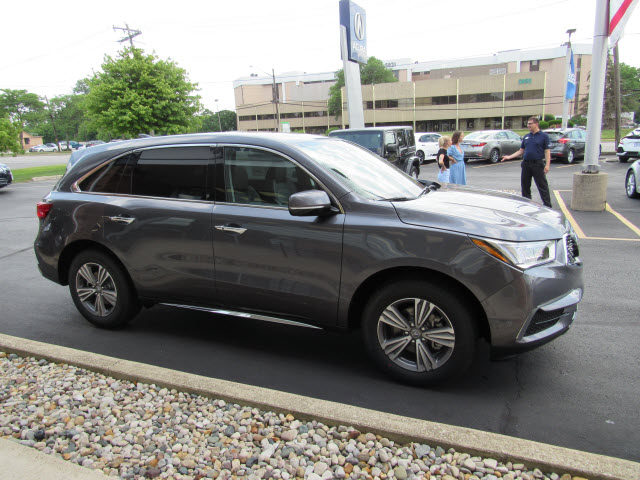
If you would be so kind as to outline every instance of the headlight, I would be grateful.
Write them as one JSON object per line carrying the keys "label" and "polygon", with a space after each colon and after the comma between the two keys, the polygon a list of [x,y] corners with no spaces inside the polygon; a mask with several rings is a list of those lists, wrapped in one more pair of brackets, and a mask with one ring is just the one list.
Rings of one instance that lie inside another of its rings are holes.
{"label": "headlight", "polygon": [[535,242],[514,242],[483,239],[475,238],[471,238],[472,242],[482,250],[494,257],[510,265],[522,270],[553,261],[556,257],[556,240],[550,240]]}

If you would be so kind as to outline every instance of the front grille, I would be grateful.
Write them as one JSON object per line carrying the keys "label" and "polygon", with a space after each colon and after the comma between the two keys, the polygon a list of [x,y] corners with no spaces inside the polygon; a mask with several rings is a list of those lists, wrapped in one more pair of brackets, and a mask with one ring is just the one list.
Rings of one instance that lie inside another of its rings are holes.
{"label": "front grille", "polygon": [[540,309],[536,313],[532,319],[525,333],[525,337],[536,334],[553,326],[557,323],[564,312],[564,309],[558,309],[549,311],[545,311]]}
{"label": "front grille", "polygon": [[573,265],[577,263],[579,254],[579,250],[578,246],[577,239],[574,235],[567,234],[564,238],[565,242],[565,247],[567,255],[567,262],[569,265]]}

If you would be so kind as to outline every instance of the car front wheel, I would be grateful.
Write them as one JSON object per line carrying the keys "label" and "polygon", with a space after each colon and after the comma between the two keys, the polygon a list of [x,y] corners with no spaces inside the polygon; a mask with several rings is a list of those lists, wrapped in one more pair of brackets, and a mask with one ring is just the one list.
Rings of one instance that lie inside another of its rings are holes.
{"label": "car front wheel", "polygon": [[634,171],[630,171],[627,175],[626,184],[626,193],[629,198],[639,198],[640,194],[637,189],[636,177]]}
{"label": "car front wheel", "polygon": [[127,275],[121,266],[109,256],[98,250],[91,249],[82,252],[75,257],[70,266],[68,281],[72,298],[79,312],[91,323],[102,328],[112,329],[121,327],[128,323],[141,309]]}
{"label": "car front wheel", "polygon": [[419,176],[419,171],[418,167],[412,165],[409,175],[416,180],[418,180]]}
{"label": "car front wheel", "polygon": [[400,281],[383,286],[373,294],[363,313],[363,339],[372,358],[381,369],[397,380],[414,385],[431,385],[456,376],[465,371],[473,360],[477,338],[477,330],[470,311],[460,299],[438,285],[425,281]]}
{"label": "car front wheel", "polygon": [[622,163],[627,163],[629,159],[629,157],[627,156],[619,156],[619,162]]}

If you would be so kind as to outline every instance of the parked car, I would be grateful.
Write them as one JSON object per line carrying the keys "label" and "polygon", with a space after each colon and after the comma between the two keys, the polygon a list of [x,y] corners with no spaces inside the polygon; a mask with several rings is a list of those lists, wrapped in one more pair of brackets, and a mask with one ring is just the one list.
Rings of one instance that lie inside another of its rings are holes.
{"label": "parked car", "polygon": [[40,272],[48,279],[68,287],[78,311],[92,324],[106,328],[123,327],[144,307],[162,304],[242,318],[336,330],[361,328],[364,342],[375,364],[395,378],[413,384],[432,384],[463,372],[473,360],[477,339],[486,338],[496,354],[512,353],[537,347],[568,331],[583,293],[582,269],[576,236],[563,214],[516,195],[455,185],[424,185],[366,149],[334,137],[297,134],[230,132],[148,138],[89,148],[37,206],[39,229],[34,247]]}
{"label": "parked car", "polygon": [[81,149],[93,147],[93,146],[105,144],[105,142],[101,140],[94,140],[86,142],[84,144],[77,148],[80,150]]}
{"label": "parked car", "polygon": [[462,144],[464,151],[464,158],[465,162],[475,159],[483,159],[496,164],[502,156],[512,154],[520,149],[522,140],[521,137],[511,130],[483,130],[471,132],[463,138]]}
{"label": "parked car", "polygon": [[640,198],[640,160],[635,160],[629,167],[627,171],[625,184],[625,188],[628,198]]}
{"label": "parked car", "polygon": [[421,160],[416,154],[415,138],[412,127],[404,126],[387,126],[385,127],[370,127],[358,129],[335,130],[329,133],[329,137],[336,137],[359,145],[384,158],[402,171],[416,179],[419,177]]}
{"label": "parked car", "polygon": [[[579,158],[584,159],[586,151],[586,132],[584,128],[568,128],[564,130],[560,128],[543,130],[549,135],[550,143],[551,159],[559,159],[566,164],[573,164]],[[598,152],[601,153],[601,144]]]}
{"label": "parked car", "polygon": [[626,137],[621,138],[617,148],[616,154],[618,157],[620,163],[627,163],[630,158],[640,158],[640,129],[636,129],[625,136]]}
{"label": "parked car", "polygon": [[77,149],[80,144],[78,142],[74,141],[63,141],[58,143],[59,146],[61,151],[68,151]]}
{"label": "parked car", "polygon": [[34,146],[30,148],[29,149],[30,152],[53,152],[58,151],[58,148],[56,144],[50,143],[46,143],[48,144],[43,144]]}
{"label": "parked car", "polygon": [[424,164],[425,159],[435,159],[436,156],[439,149],[439,140],[442,136],[441,134],[434,132],[421,132],[415,134],[416,142],[416,154]]}
{"label": "parked car", "polygon": [[9,166],[0,163],[0,188],[4,188],[12,183],[13,179],[12,173],[9,167]]}

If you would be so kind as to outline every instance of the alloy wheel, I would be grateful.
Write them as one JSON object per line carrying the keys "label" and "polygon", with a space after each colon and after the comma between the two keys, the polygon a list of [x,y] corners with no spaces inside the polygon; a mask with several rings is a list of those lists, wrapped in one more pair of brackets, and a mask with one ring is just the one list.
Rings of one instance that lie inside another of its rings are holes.
{"label": "alloy wheel", "polygon": [[626,188],[626,192],[628,197],[632,198],[637,197],[638,193],[636,189],[636,180],[635,175],[633,171],[630,171],[627,177]]}
{"label": "alloy wheel", "polygon": [[420,298],[407,298],[398,300],[386,307],[378,319],[377,330],[377,337],[384,354],[394,363],[404,369],[415,372],[422,372],[431,371],[439,368],[447,362],[453,352],[455,345],[455,333],[452,323],[443,311],[436,305]]}
{"label": "alloy wheel", "polygon": [[76,278],[76,289],[79,299],[82,304],[90,313],[99,317],[105,317],[109,315],[117,305],[118,294],[114,280],[108,270],[98,263],[87,262],[77,271]]}

